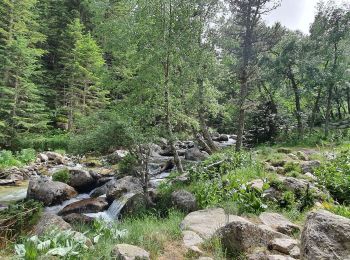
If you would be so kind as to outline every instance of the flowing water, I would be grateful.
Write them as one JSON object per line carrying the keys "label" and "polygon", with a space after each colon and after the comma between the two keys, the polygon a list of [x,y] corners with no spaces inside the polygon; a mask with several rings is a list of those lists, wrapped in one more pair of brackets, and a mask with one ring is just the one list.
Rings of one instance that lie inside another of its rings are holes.
{"label": "flowing water", "polygon": [[90,198],[89,194],[79,194],[78,196],[69,200],[64,201],[62,204],[48,207],[45,208],[45,212],[47,212],[51,213],[56,214],[66,206],[75,202],[85,199]]}
{"label": "flowing water", "polygon": [[12,202],[15,202],[23,199],[26,197],[29,181],[23,181],[18,184],[19,185],[13,186],[0,186],[0,204],[4,204],[6,205]]}
{"label": "flowing water", "polygon": [[114,201],[111,205],[106,211],[95,213],[85,213],[84,215],[88,216],[89,217],[98,218],[108,222],[112,222],[113,221],[118,220],[119,216],[120,213],[123,208],[127,202],[131,197],[135,195],[134,193],[127,193],[119,199]]}

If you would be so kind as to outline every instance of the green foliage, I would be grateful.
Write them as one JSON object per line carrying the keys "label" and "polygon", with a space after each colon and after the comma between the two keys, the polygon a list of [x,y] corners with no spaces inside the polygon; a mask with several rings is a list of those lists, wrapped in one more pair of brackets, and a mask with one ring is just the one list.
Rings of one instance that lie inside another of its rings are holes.
{"label": "green foliage", "polygon": [[350,189],[349,191],[350,183],[350,154],[349,150],[342,152],[338,155],[336,159],[326,162],[317,169],[316,168],[315,175],[318,177],[320,184],[324,185],[327,188],[334,199],[341,203],[350,204]]}
{"label": "green foliage", "polygon": [[[40,202],[29,200],[30,201],[17,202],[19,203],[9,205],[7,209],[0,211],[0,241],[3,241],[5,243],[12,241],[18,237],[19,235],[23,235],[25,232],[30,230],[37,220],[40,215],[42,211],[43,206]],[[3,246],[1,242],[0,246]]]}
{"label": "green foliage", "polygon": [[350,208],[344,205],[336,205],[328,203],[323,203],[324,208],[329,211],[335,214],[348,218],[350,218]]}
{"label": "green foliage", "polygon": [[5,150],[1,150],[0,153],[0,169],[7,168],[14,166],[22,166],[34,161],[36,156],[36,152],[32,149],[24,149],[19,152],[14,154],[13,152]]}
{"label": "green foliage", "polygon": [[157,258],[162,251],[166,243],[174,243],[174,241],[178,241],[182,238],[182,234],[179,226],[184,217],[183,213],[176,211],[170,211],[166,218],[160,218],[156,215],[150,214],[152,215],[147,214],[143,216],[136,218],[129,218],[124,220],[119,226],[120,229],[124,229],[128,231],[126,237],[122,238],[120,242],[134,245],[139,246],[150,252],[152,260]]}
{"label": "green foliage", "polygon": [[301,173],[301,167],[299,163],[300,162],[296,162],[290,161],[288,162],[284,165],[285,172],[286,171],[288,173],[292,172]]}
{"label": "green foliage", "polygon": [[37,259],[43,256],[48,257],[53,256],[57,256],[61,257],[65,259],[76,259],[77,256],[83,253],[88,250],[87,241],[86,236],[78,236],[76,232],[71,230],[66,230],[62,231],[58,229],[53,229],[39,238],[38,236],[33,236],[28,238],[24,240],[22,244],[16,244],[15,249],[17,256],[27,259]]}
{"label": "green foliage", "polygon": [[123,175],[133,175],[135,171],[135,168],[138,162],[137,163],[137,158],[135,158],[135,156],[129,153],[129,154],[126,155],[118,165],[119,172]]}
{"label": "green foliage", "polygon": [[70,179],[70,177],[69,170],[66,168],[63,169],[58,171],[54,173],[52,177],[53,181],[57,181],[65,183],[68,183]]}
{"label": "green foliage", "polygon": [[6,0],[0,2],[0,16],[4,18],[0,22],[0,61],[0,97],[0,146],[11,146],[18,133],[29,132],[42,132],[47,128],[48,118],[45,109],[42,97],[42,91],[41,87],[38,83],[38,78],[40,78],[40,59],[45,51],[37,47],[44,42],[45,36],[39,32],[39,24],[37,20],[37,16],[34,9],[37,0],[24,0],[17,3]]}
{"label": "green foliage", "polygon": [[44,134],[20,134],[13,143],[13,147],[16,149],[30,148],[34,149],[38,151],[59,150],[67,150],[69,142],[69,137],[67,133],[60,130],[56,130],[52,131],[49,131]]}
{"label": "green foliage", "polygon": [[195,195],[198,203],[201,208],[223,205],[229,211],[236,214],[251,213],[258,214],[265,210],[266,206],[263,201],[261,192],[246,186],[246,183],[254,179],[265,176],[261,165],[255,162],[250,153],[243,152],[238,153],[228,150],[224,152],[216,154],[210,157],[199,166],[191,170],[190,177],[192,182],[189,188]]}
{"label": "green foliage", "polygon": [[103,153],[107,152],[111,148],[121,147],[130,145],[133,140],[133,136],[134,132],[128,123],[125,121],[116,113],[107,111],[94,114],[90,117],[86,117],[77,122],[76,126],[76,130],[71,136],[68,149],[70,152],[80,154],[92,152]]}

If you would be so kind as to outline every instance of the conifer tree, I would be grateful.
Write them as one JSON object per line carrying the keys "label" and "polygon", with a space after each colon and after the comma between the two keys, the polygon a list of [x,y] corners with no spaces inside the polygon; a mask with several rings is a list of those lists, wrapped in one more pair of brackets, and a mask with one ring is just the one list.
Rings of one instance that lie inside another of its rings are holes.
{"label": "conifer tree", "polygon": [[73,127],[75,118],[81,115],[86,115],[94,109],[102,107],[107,102],[106,97],[107,93],[102,86],[102,80],[104,65],[104,61],[101,50],[90,34],[83,34],[83,26],[77,18],[67,27],[67,35],[68,39],[73,45],[73,49],[66,53],[66,55],[63,59],[62,65],[64,66],[62,77],[65,81],[64,92],[65,107],[68,117],[68,125],[70,130]]}
{"label": "conifer tree", "polygon": [[46,128],[47,123],[47,119],[41,97],[40,87],[35,83],[40,76],[40,66],[39,59],[43,55],[44,51],[36,46],[45,40],[45,36],[38,32],[38,24],[36,20],[37,17],[34,11],[36,0],[23,0],[19,1],[3,0],[0,4],[0,90],[0,144],[9,146],[18,133],[38,131]]}

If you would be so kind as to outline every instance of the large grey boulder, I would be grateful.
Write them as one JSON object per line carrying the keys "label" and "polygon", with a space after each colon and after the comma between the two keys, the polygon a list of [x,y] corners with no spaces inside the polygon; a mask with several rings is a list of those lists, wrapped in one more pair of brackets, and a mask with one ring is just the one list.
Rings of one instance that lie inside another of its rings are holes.
{"label": "large grey boulder", "polygon": [[46,206],[50,206],[60,204],[64,201],[70,199],[74,197],[78,194],[76,190],[72,187],[64,183],[60,182],[52,181],[49,178],[43,177],[39,178],[33,179],[30,180],[27,192],[27,198],[37,200],[42,202]]}
{"label": "large grey boulder", "polygon": [[146,260],[150,259],[150,255],[148,252],[141,248],[133,245],[125,244],[118,244],[113,248],[112,253],[112,257],[117,259],[124,260]]}
{"label": "large grey boulder", "polygon": [[63,164],[65,163],[65,159],[64,156],[58,153],[49,151],[40,155],[38,158],[40,158],[41,161],[44,160],[48,159],[48,161],[51,161],[57,164]]}
{"label": "large grey boulder", "polygon": [[218,230],[217,233],[218,236],[221,240],[224,247],[230,252],[243,252],[248,253],[252,252],[255,248],[262,247],[267,248],[271,240],[278,238],[288,238],[288,236],[273,230],[265,225],[258,225],[250,222],[246,220],[242,221],[243,220],[236,219]]}
{"label": "large grey boulder", "polygon": [[275,213],[263,212],[259,217],[262,222],[266,225],[279,232],[287,235],[291,235],[296,232],[300,231],[300,227],[294,224],[287,219],[283,216],[279,214]]}
{"label": "large grey boulder", "polygon": [[77,191],[82,192],[88,192],[94,189],[96,185],[97,180],[87,171],[82,169],[71,168],[70,170],[69,168],[69,179],[68,184],[76,189]]}
{"label": "large grey boulder", "polygon": [[201,237],[205,239],[211,238],[219,228],[223,227],[229,220],[229,216],[227,216],[222,208],[214,208],[212,209],[208,209],[196,211],[189,214],[185,217],[180,226],[182,230],[188,230],[192,231],[196,233]]}
{"label": "large grey boulder", "polygon": [[171,200],[173,205],[179,209],[183,211],[188,213],[193,211],[197,210],[197,204],[196,197],[191,193],[187,191],[183,190],[178,190],[180,191],[176,191],[171,194]]}
{"label": "large grey boulder", "polygon": [[195,147],[194,148],[188,149],[186,150],[185,155],[185,159],[191,161],[202,161],[209,157],[209,154],[205,152],[199,150],[199,148]]}
{"label": "large grey boulder", "polygon": [[309,213],[302,233],[301,242],[301,259],[312,260],[322,259],[326,260],[337,259],[350,259],[350,219],[336,215],[324,210],[321,210]]}
{"label": "large grey boulder", "polygon": [[72,228],[71,225],[66,222],[60,217],[54,214],[50,213],[44,213],[34,227],[32,231],[33,234],[39,236],[51,230],[52,229],[64,230],[68,230]]}
{"label": "large grey boulder", "polygon": [[107,197],[107,201],[112,201],[119,198],[128,193],[141,194],[143,194],[143,189],[141,181],[137,177],[127,176],[123,178],[116,181],[108,186]]}
{"label": "large grey boulder", "polygon": [[60,211],[59,211],[58,215],[66,215],[74,213],[94,213],[101,212],[107,209],[108,208],[108,204],[106,198],[90,198],[88,199],[84,199],[70,204],[66,206]]}
{"label": "large grey boulder", "polygon": [[96,188],[90,193],[90,197],[95,198],[96,198],[103,195],[107,194],[107,193],[111,187],[112,188],[115,184],[116,185],[117,180],[115,179],[113,179],[109,181],[101,186]]}

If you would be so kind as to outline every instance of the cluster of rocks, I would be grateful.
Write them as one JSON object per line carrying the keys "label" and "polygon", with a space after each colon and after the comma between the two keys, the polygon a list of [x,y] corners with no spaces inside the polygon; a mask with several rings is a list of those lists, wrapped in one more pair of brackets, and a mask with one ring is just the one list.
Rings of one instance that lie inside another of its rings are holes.
{"label": "cluster of rocks", "polygon": [[263,213],[259,216],[259,220],[252,220],[238,216],[226,214],[223,209],[219,208],[202,210],[193,212],[187,215],[181,224],[183,235],[183,243],[187,249],[200,255],[204,254],[201,248],[202,244],[207,240],[215,237],[220,239],[223,246],[229,252],[240,252],[245,254],[251,260],[260,260],[279,259],[283,260],[292,259],[347,259],[350,254],[350,220],[322,210],[312,212],[308,215],[305,226],[302,231],[300,240],[298,234],[302,228],[291,222],[281,215],[276,213]]}

